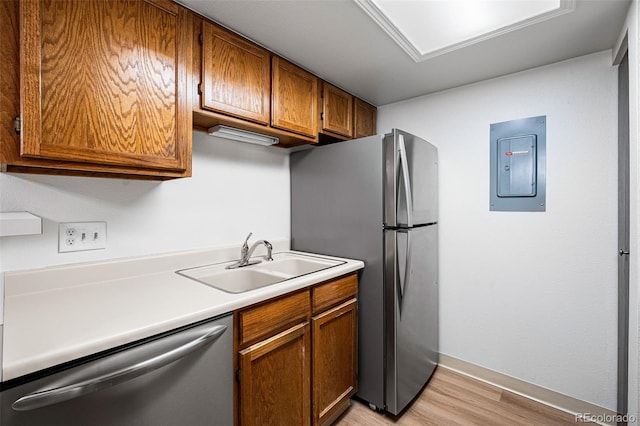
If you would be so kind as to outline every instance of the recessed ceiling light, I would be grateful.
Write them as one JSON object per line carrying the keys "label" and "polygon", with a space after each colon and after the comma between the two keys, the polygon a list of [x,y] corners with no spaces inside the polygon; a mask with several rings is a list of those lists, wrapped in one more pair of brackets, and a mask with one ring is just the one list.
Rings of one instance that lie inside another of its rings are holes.
{"label": "recessed ceiling light", "polygon": [[353,0],[417,62],[425,60],[454,50],[571,12],[575,7],[575,0],[424,0],[420,1],[392,0]]}

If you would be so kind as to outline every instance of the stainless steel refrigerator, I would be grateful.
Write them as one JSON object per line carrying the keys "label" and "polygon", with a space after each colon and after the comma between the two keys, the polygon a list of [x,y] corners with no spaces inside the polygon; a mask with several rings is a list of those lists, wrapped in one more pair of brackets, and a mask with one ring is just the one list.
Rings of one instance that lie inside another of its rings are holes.
{"label": "stainless steel refrigerator", "polygon": [[438,364],[438,166],[437,149],[425,140],[394,128],[391,133],[316,147],[292,153],[290,159],[291,181],[291,231],[292,249],[360,259],[365,262],[365,268],[360,276],[358,310],[358,397],[375,409],[382,409],[394,414],[400,413],[422,389]]}

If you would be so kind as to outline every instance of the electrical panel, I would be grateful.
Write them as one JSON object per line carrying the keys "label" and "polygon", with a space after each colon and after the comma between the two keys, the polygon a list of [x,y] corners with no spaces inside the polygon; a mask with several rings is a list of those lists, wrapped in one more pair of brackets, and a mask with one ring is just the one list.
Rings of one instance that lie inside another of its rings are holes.
{"label": "electrical panel", "polygon": [[523,136],[510,137],[498,139],[497,143],[498,149],[498,164],[497,195],[500,197],[530,197],[536,195],[536,158],[536,135],[521,135]]}
{"label": "electrical panel", "polygon": [[490,199],[490,211],[545,211],[546,186],[545,171],[546,147],[546,115],[499,123],[491,124],[490,149],[491,184]]}

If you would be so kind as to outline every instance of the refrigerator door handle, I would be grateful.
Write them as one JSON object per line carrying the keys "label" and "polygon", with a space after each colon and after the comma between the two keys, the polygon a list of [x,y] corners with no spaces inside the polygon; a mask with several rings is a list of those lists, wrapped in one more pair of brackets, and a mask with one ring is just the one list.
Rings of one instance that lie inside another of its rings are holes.
{"label": "refrigerator door handle", "polygon": [[404,135],[400,134],[398,137],[398,151],[400,159],[400,164],[402,168],[402,174],[405,196],[406,203],[407,223],[407,227],[413,227],[413,207],[411,187],[409,171],[409,167],[405,144],[404,139]]}
{"label": "refrigerator door handle", "polygon": [[399,230],[396,232],[401,233],[406,235],[406,246],[405,257],[404,274],[400,274],[400,267],[397,268],[398,272],[397,283],[398,301],[399,313],[401,318],[403,307],[405,294],[406,294],[409,287],[410,278],[411,272],[412,258],[411,243],[411,232],[407,230]]}

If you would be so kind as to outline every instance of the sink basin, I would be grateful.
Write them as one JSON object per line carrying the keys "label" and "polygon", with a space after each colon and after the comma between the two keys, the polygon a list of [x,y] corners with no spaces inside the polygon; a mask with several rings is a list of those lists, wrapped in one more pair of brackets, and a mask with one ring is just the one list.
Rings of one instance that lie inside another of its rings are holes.
{"label": "sink basin", "polygon": [[242,293],[278,283],[304,275],[313,273],[346,263],[343,261],[328,259],[307,255],[286,252],[273,254],[274,261],[263,261],[258,264],[235,269],[227,269],[225,267],[235,262],[228,262],[181,270],[176,273],[229,293]]}
{"label": "sink basin", "polygon": [[271,272],[276,272],[293,276],[299,276],[319,271],[334,266],[341,263],[336,261],[321,261],[298,258],[274,259],[274,261],[266,262],[256,266],[254,269],[258,270],[263,270]]}
{"label": "sink basin", "polygon": [[288,278],[280,275],[275,275],[260,271],[249,269],[230,270],[224,269],[213,273],[205,269],[201,271],[189,272],[181,271],[180,273],[188,277],[230,293],[241,293],[283,281]]}

